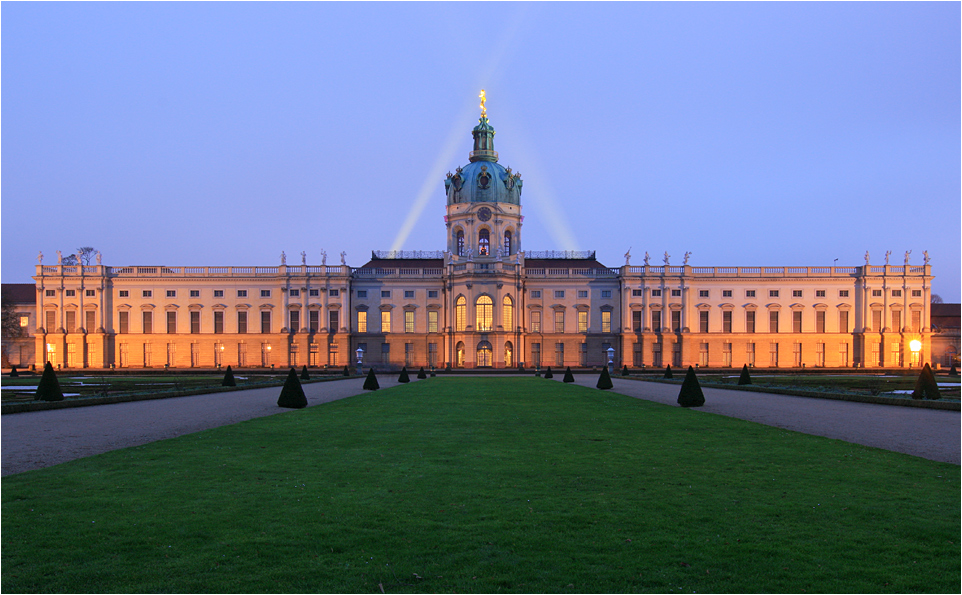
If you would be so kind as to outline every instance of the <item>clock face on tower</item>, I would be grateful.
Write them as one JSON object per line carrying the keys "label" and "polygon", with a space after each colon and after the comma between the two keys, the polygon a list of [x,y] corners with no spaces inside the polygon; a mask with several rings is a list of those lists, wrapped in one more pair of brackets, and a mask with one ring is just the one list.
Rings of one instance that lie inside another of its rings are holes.
{"label": "clock face on tower", "polygon": [[490,220],[492,214],[491,210],[487,207],[483,207],[478,210],[478,218],[482,221],[486,221]]}

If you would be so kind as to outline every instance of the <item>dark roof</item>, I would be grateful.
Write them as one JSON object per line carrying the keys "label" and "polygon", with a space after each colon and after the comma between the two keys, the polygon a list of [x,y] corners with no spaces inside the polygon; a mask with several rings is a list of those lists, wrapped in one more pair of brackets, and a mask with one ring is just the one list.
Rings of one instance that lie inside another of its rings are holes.
{"label": "dark roof", "polygon": [[525,268],[609,268],[593,259],[531,259],[525,258]]}
{"label": "dark roof", "polygon": [[419,268],[440,268],[444,266],[444,259],[408,259],[400,258],[398,259],[372,259],[361,267],[362,269],[381,268],[379,269],[398,268],[412,269]]}
{"label": "dark roof", "polygon": [[962,304],[958,303],[937,303],[931,305],[931,317],[958,317],[962,316]]}
{"label": "dark roof", "polygon": [[25,303],[36,304],[36,285],[31,283],[2,283],[2,297],[4,302],[17,303]]}

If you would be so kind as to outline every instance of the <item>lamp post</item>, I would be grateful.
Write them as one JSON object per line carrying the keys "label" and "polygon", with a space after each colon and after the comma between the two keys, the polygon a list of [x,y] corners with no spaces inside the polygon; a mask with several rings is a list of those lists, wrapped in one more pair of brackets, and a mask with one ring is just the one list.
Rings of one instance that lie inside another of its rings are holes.
{"label": "lamp post", "polygon": [[609,374],[613,374],[614,370],[613,369],[613,359],[615,351],[610,345],[606,351],[608,360],[607,365],[609,370]]}
{"label": "lamp post", "polygon": [[356,350],[356,363],[357,375],[362,375],[362,360],[364,351],[360,346]]}
{"label": "lamp post", "polygon": [[922,344],[918,339],[913,339],[909,344],[910,350],[912,354],[912,360],[909,367],[918,366],[919,364],[919,356]]}

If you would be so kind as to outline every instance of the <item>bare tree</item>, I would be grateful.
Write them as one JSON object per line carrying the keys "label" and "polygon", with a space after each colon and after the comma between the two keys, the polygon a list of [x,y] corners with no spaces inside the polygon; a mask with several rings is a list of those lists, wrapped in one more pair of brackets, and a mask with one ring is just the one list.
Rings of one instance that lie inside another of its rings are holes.
{"label": "bare tree", "polygon": [[934,304],[939,304],[943,303],[943,300],[940,295],[932,293],[931,298],[931,303]]}
{"label": "bare tree", "polygon": [[79,253],[81,259],[84,266],[90,266],[92,258],[96,255],[97,250],[94,247],[86,246],[77,249],[78,255]]}

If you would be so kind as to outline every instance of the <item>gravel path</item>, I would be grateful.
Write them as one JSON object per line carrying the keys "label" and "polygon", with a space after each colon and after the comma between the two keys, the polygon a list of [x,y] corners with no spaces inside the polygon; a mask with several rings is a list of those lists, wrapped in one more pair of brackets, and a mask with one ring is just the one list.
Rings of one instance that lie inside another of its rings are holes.
{"label": "gravel path", "polygon": [[[2,476],[50,466],[83,457],[288,411],[275,406],[280,387],[214,394],[2,415]],[[905,453],[933,460],[960,464],[960,412],[934,410],[705,388],[706,404],[701,411],[735,417],[777,427]],[[679,386],[614,378],[614,391],[635,397],[675,406]],[[310,406],[362,393],[363,379],[355,379],[303,385]],[[596,375],[576,375],[576,384],[593,387],[597,380]],[[378,376],[382,389],[397,385],[396,379],[391,376]]]}

